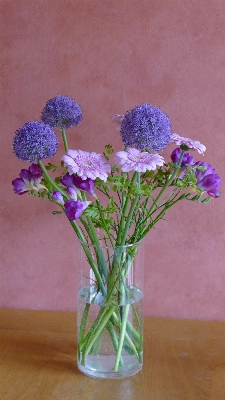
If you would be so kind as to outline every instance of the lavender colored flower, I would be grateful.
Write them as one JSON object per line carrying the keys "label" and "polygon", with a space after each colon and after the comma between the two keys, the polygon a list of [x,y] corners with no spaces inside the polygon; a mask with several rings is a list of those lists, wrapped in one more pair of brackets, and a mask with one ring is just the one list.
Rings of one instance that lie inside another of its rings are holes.
{"label": "lavender colored flower", "polygon": [[71,175],[75,173],[79,176],[84,180],[88,178],[94,180],[98,177],[105,182],[107,179],[107,173],[111,171],[111,167],[109,163],[104,159],[102,155],[94,152],[89,153],[85,151],[79,150],[68,150],[66,155],[63,156],[62,159],[64,163],[68,168],[69,175]]}
{"label": "lavender colored flower", "polygon": [[26,193],[32,190],[36,190],[37,191],[45,188],[45,186],[41,184],[41,181],[42,171],[38,164],[31,164],[31,165],[28,170],[26,169],[22,169],[19,175],[20,177],[12,181],[12,185],[14,186],[14,190],[15,194],[17,194],[21,195]]}
{"label": "lavender colored flower", "polygon": [[27,160],[31,162],[38,163],[41,159],[48,158],[54,156],[57,150],[58,146],[58,139],[56,135],[52,130],[51,127],[39,121],[33,121],[26,123],[18,130],[16,132],[13,143],[13,150],[15,154],[19,159],[23,160]]}
{"label": "lavender colored flower", "polygon": [[211,165],[204,162],[195,162],[195,165],[205,167],[205,170],[203,171],[196,169],[195,174],[195,176],[197,180],[196,186],[207,192],[208,195],[212,197],[217,197],[221,194],[218,192],[218,188],[221,184],[222,183],[220,178],[218,174],[215,174],[215,170]]}
{"label": "lavender colored flower", "polygon": [[42,112],[41,118],[44,123],[48,124],[53,128],[58,127],[67,129],[74,125],[77,126],[79,125],[82,119],[82,111],[80,105],[72,99],[67,96],[58,95],[54,98],[48,100]]}
{"label": "lavender colored flower", "polygon": [[66,214],[71,221],[76,219],[80,217],[83,212],[88,206],[91,202],[89,201],[82,201],[68,200],[65,204],[65,210]]}
{"label": "lavender colored flower", "polygon": [[[188,153],[184,153],[181,164],[181,168],[185,167],[186,164],[190,165],[194,165],[194,160],[193,156],[192,156]],[[171,155],[171,159],[174,164],[178,164],[181,155],[181,151],[182,152],[180,148],[175,148],[177,149],[174,149]]]}
{"label": "lavender colored flower", "polygon": [[120,151],[115,154],[115,160],[117,165],[121,166],[121,170],[124,172],[134,171],[141,172],[145,172],[148,170],[155,170],[157,166],[157,165],[162,166],[164,163],[164,158],[157,154],[151,154],[147,152],[142,152],[139,150],[134,148],[130,148],[126,151]]}
{"label": "lavender colored flower", "polygon": [[137,106],[133,109],[127,112],[122,120],[121,125],[121,136],[124,143],[127,146],[135,147],[139,149],[150,149],[156,151],[165,149],[170,140],[171,132],[171,123],[168,116],[162,112],[160,108],[153,106],[149,104],[142,104],[144,105]]}
{"label": "lavender colored flower", "polygon": [[58,191],[54,191],[52,194],[52,198],[57,202],[61,204],[64,204],[64,202],[62,194]]}
{"label": "lavender colored flower", "polygon": [[174,133],[171,135],[170,142],[174,142],[177,145],[181,145],[183,144],[198,151],[201,155],[202,154],[206,151],[206,147],[198,141],[194,141],[194,140],[188,138],[182,137],[175,133]]}

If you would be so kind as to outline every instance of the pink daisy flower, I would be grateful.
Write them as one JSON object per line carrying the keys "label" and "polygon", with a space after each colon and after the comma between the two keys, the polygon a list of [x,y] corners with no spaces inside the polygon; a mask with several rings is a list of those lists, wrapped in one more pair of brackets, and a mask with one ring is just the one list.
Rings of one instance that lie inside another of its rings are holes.
{"label": "pink daisy flower", "polygon": [[117,128],[115,128],[119,131],[120,131],[121,125],[124,118],[124,115],[116,114],[112,117],[111,121],[117,123]]}
{"label": "pink daisy flower", "polygon": [[201,154],[202,154],[206,151],[206,147],[198,141],[195,141],[191,139],[182,137],[175,133],[172,133],[171,137],[170,138],[170,142],[174,142],[177,145],[185,144],[186,145],[190,148],[192,148],[196,150]]}
{"label": "pink daisy flower", "polygon": [[88,178],[95,180],[97,177],[106,182],[108,175],[106,174],[111,172],[111,165],[104,159],[102,155],[94,152],[89,153],[85,151],[79,150],[72,150],[68,149],[67,154],[62,157],[64,163],[68,168],[68,172],[70,176],[75,173],[84,180]]}
{"label": "pink daisy flower", "polygon": [[117,165],[120,166],[122,171],[125,172],[135,171],[140,172],[145,172],[148,170],[155,170],[157,166],[161,166],[165,163],[163,157],[157,154],[151,154],[147,152],[142,152],[139,150],[134,148],[130,148],[126,151],[120,151],[115,154],[115,160]]}

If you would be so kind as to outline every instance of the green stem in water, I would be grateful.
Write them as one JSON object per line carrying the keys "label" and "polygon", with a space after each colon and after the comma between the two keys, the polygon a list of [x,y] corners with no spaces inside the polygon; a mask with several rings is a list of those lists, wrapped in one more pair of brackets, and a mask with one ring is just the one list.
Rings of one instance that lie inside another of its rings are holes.
{"label": "green stem in water", "polygon": [[85,362],[85,359],[89,353],[94,343],[98,337],[99,335],[106,325],[111,316],[114,311],[116,307],[112,307],[107,310],[108,311],[104,310],[105,312],[96,330],[85,347],[82,358],[82,362],[83,366]]}
{"label": "green stem in water", "polygon": [[119,341],[117,355],[116,354],[116,359],[114,367],[114,371],[116,372],[118,371],[119,363],[121,357],[122,349],[123,346],[126,329],[127,320],[129,311],[129,305],[125,305],[124,309],[122,325]]}

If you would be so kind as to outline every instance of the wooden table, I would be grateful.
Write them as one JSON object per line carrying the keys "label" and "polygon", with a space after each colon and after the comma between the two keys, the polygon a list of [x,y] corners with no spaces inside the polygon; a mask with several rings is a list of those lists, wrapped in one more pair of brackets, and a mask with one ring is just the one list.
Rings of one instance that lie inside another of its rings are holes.
{"label": "wooden table", "polygon": [[145,332],[144,365],[143,370],[133,377],[119,380],[105,380],[89,378],[78,371],[76,364],[76,338],[75,334],[76,318],[75,313],[36,311],[27,311],[7,309],[0,309],[0,400],[7,400],[135,400],[225,400],[225,322],[215,322],[154,318],[145,318]]}

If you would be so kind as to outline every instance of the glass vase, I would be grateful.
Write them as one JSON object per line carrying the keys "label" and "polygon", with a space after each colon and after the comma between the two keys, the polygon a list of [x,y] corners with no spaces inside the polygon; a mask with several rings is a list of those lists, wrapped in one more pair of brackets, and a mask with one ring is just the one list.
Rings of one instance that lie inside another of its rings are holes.
{"label": "glass vase", "polygon": [[143,247],[140,242],[124,246],[112,247],[101,241],[99,245],[91,245],[81,242],[80,260],[78,264],[79,278],[77,317],[78,339],[78,368],[85,374],[92,377],[114,379],[128,377],[135,374],[141,370],[143,363],[143,259]]}

